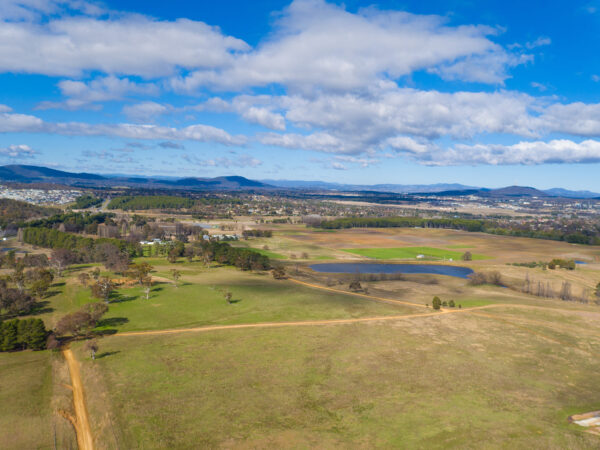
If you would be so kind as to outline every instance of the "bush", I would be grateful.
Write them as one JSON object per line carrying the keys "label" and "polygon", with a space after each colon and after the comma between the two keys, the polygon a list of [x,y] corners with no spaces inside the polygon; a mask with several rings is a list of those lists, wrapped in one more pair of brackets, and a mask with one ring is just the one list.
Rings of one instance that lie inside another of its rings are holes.
{"label": "bush", "polygon": [[434,310],[439,310],[441,306],[441,301],[439,297],[435,296],[432,301],[432,306]]}
{"label": "bush", "polygon": [[448,305],[453,308],[455,307],[455,303],[454,300],[450,300]]}

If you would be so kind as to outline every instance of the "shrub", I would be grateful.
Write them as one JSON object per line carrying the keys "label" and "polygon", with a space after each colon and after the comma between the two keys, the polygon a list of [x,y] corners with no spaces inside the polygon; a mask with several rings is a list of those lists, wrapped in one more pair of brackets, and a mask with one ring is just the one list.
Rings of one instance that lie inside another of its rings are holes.
{"label": "shrub", "polygon": [[433,296],[432,305],[433,309],[438,310],[440,309],[441,305],[441,301],[439,297],[435,296],[434,298]]}

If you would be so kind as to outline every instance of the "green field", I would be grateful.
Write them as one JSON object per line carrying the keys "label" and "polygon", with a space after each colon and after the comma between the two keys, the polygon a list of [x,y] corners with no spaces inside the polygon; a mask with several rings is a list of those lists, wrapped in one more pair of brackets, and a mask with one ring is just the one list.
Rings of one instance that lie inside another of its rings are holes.
{"label": "green field", "polygon": [[[230,268],[218,268],[204,269],[199,263],[180,265],[182,276],[179,288],[168,282],[158,282],[152,289],[149,300],[138,286],[118,289],[111,300],[109,311],[99,325],[100,330],[135,331],[208,325],[343,318],[403,314],[419,311],[419,304],[414,308],[368,301],[354,296],[320,291],[286,282],[273,280],[269,274],[254,274]],[[90,289],[71,282],[52,301],[63,314],[77,309],[83,304],[98,300],[91,297]],[[171,266],[158,266],[153,275],[170,277],[168,270]],[[228,290],[233,294],[233,303],[229,304],[222,294]]]}
{"label": "green field", "polygon": [[52,384],[51,352],[47,351],[39,352],[0,353],[0,402],[2,409],[0,416],[0,442],[2,448],[51,448],[53,441],[53,412],[51,408]]}
{"label": "green field", "polygon": [[[600,349],[599,337],[574,331],[567,342],[564,335],[546,327],[525,327],[463,313],[453,315],[368,324],[318,326],[278,329],[229,330],[193,335],[132,337],[111,336],[101,341],[101,351],[107,355],[93,362],[79,347],[78,354],[86,374],[93,421],[100,424],[100,415],[112,416],[119,448],[220,448],[375,448],[596,448],[599,439],[566,422],[569,414],[597,409],[597,391],[600,375],[595,355]],[[535,312],[520,313],[519,317],[536,318]]]}
{"label": "green field", "polygon": [[[415,259],[418,255],[422,255],[426,258],[431,259],[452,259],[456,261],[460,260],[464,252],[460,252],[430,247],[402,247],[400,248],[363,248],[343,249],[343,251],[370,258],[379,259]],[[479,260],[487,259],[487,256],[478,254],[472,254],[472,260]]]}

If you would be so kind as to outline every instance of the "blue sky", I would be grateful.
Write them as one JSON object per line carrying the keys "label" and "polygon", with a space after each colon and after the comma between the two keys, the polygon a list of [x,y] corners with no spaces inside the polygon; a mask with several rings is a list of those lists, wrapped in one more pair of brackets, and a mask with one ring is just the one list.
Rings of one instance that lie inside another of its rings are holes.
{"label": "blue sky", "polygon": [[492,187],[515,184],[600,191],[600,93],[600,1],[547,2],[485,1],[338,1],[310,0],[249,2],[233,0],[172,1],[1,0],[0,13],[0,164],[36,164],[77,171],[178,176],[212,176],[236,174],[256,179],[316,179],[349,183],[396,183],[403,184],[453,182]]}

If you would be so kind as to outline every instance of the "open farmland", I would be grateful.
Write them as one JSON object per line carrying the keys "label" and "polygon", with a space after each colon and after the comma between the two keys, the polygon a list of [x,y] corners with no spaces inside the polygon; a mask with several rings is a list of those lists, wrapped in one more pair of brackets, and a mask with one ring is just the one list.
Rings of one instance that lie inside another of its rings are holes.
{"label": "open farmland", "polygon": [[[558,313],[540,318],[537,310],[506,310],[499,308],[480,314],[476,312],[378,323],[250,330],[229,330],[168,336],[115,336],[103,340],[103,350],[107,355],[93,363],[81,350],[77,354],[84,363],[87,387],[102,394],[90,396],[93,423],[106,423],[106,415],[116,425],[120,448],[140,444],[144,447],[186,447],[197,445],[212,447],[383,447],[472,448],[507,446],[514,448],[583,448],[596,446],[597,438],[566,422],[567,415],[596,407],[595,394],[599,378],[595,356],[600,348],[600,327],[586,322],[600,319],[599,313]],[[575,328],[565,330],[564,319],[569,320]],[[575,325],[587,325],[584,332],[576,331]]]}

